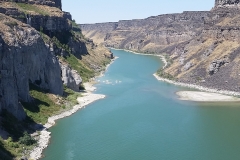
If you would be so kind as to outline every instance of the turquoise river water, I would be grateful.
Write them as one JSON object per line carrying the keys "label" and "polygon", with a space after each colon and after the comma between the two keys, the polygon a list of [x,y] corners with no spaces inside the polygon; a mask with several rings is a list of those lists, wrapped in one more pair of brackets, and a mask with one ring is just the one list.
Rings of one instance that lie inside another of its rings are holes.
{"label": "turquoise river water", "polygon": [[240,105],[237,103],[203,103],[187,102],[178,100],[175,92],[185,89],[156,80],[153,75],[159,67],[163,65],[159,57],[138,55],[120,50],[112,50],[115,56],[119,57],[108,69],[103,77],[99,78],[99,83],[96,85],[97,89],[96,93],[106,94],[107,98],[95,102],[71,116],[58,121],[56,125],[50,129],[52,136],[50,145],[44,152],[45,157],[41,160],[240,160]]}

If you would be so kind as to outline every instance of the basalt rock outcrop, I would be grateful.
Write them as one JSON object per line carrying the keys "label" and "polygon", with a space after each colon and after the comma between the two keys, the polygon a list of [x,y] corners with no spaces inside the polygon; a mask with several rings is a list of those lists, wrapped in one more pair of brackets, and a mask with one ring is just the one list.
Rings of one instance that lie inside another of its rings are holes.
{"label": "basalt rock outcrop", "polygon": [[29,95],[29,83],[32,83],[41,87],[47,90],[52,93],[60,95],[64,94],[63,93],[63,88],[61,78],[61,69],[58,60],[55,55],[51,54],[51,53],[45,44],[40,35],[37,31],[29,26],[4,15],[0,14],[1,19],[0,44],[1,48],[0,49],[0,69],[1,73],[0,84],[0,108],[7,110],[19,119],[25,119],[25,114],[21,105],[20,101],[25,102],[31,102],[31,98]]}
{"label": "basalt rock outcrop", "polygon": [[55,7],[61,9],[62,9],[62,5],[61,0],[0,0],[1,3],[1,1],[4,2],[15,2],[20,3],[33,4],[42,5],[46,5],[51,7]]}
{"label": "basalt rock outcrop", "polygon": [[163,71],[166,75],[170,75],[180,82],[191,83],[201,85],[207,87],[235,91],[240,92],[240,77],[239,68],[240,60],[239,56],[240,52],[240,19],[239,0],[216,0],[215,5],[211,11],[184,12],[179,14],[170,14],[162,15],[136,20],[126,20],[113,23],[84,24],[80,25],[86,37],[90,38],[106,46],[115,48],[124,49],[145,53],[164,54],[169,61],[168,65]]}
{"label": "basalt rock outcrop", "polygon": [[239,8],[240,6],[240,1],[238,0],[216,0],[215,3],[215,8]]}
{"label": "basalt rock outcrop", "polygon": [[[61,11],[61,0],[0,0],[0,138],[0,159],[17,159],[22,156],[20,152],[26,152],[19,150],[16,152],[16,146],[19,149],[24,148],[19,140],[23,135],[24,130],[30,133],[42,128],[42,124],[51,116],[58,113],[64,109],[66,105],[73,104],[68,96],[74,94],[70,89],[78,92],[82,82],[86,82],[103,71],[113,56],[108,49],[101,45],[97,45],[91,40],[84,37],[79,27],[72,19],[70,13]],[[2,140],[9,138],[12,143],[17,145],[9,145],[8,141]]]}
{"label": "basalt rock outcrop", "polygon": [[[22,105],[24,103],[31,103],[33,100],[29,92],[30,88],[29,85],[32,84],[44,90],[44,92],[62,96],[63,94],[63,84],[76,91],[79,91],[79,87],[82,82],[81,73],[85,74],[82,68],[91,73],[91,76],[85,75],[85,80],[94,76],[95,72],[100,72],[104,67],[103,62],[112,57],[112,53],[100,46],[96,46],[93,41],[83,38],[81,31],[77,25],[73,26],[74,22],[71,21],[71,15],[67,12],[61,11],[61,0],[55,0],[43,1],[39,0],[33,1],[29,0],[25,1],[21,0],[15,1],[6,1],[0,1],[0,111],[5,110],[12,114],[20,120],[24,119],[26,115]],[[68,61],[67,58],[71,56],[73,58]],[[76,70],[70,65],[75,65]],[[72,62],[74,64],[67,64]]]}
{"label": "basalt rock outcrop", "polygon": [[[61,9],[54,7],[51,5],[42,5],[42,3],[37,3],[39,1],[34,1],[35,2],[37,2],[32,6],[31,10],[25,9],[27,8],[23,5],[26,3],[14,3],[2,1],[0,1],[0,13],[7,15],[24,23],[28,24],[39,31],[42,31],[46,33],[50,36],[54,36],[56,32],[66,31],[70,31],[72,29],[72,25],[70,21],[72,20],[71,14],[67,12],[63,12]],[[31,3],[27,5],[31,5],[33,1],[31,1],[28,2]],[[43,1],[46,2],[48,1]]]}
{"label": "basalt rock outcrop", "polygon": [[76,70],[71,69],[71,68],[68,64],[60,63],[61,64],[62,74],[62,78],[63,84],[67,86],[69,88],[75,91],[79,91],[79,88],[82,82],[82,79]]}
{"label": "basalt rock outcrop", "polygon": [[107,46],[110,47],[126,49],[144,52],[149,52],[160,53],[166,48],[173,45],[183,42],[185,42],[198,36],[201,34],[202,30],[205,26],[211,26],[215,24],[224,16],[229,13],[223,13],[219,11],[216,11],[217,14],[207,11],[195,11],[187,12],[188,11],[178,14],[169,14],[150,17],[145,19],[133,20],[126,20],[113,23],[84,24],[80,25],[84,34],[89,38],[91,38],[96,42],[102,43]]}

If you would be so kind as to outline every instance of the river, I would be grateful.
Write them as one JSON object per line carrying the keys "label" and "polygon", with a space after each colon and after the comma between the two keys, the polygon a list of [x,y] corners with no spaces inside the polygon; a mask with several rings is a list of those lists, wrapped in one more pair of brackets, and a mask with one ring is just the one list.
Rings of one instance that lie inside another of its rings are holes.
{"label": "river", "polygon": [[175,92],[185,89],[156,80],[153,75],[159,67],[163,65],[159,57],[153,56],[146,56],[134,54],[120,50],[112,50],[115,56],[119,57],[108,69],[103,77],[98,79],[97,89],[96,93],[105,94],[107,97],[94,103],[79,111],[75,114],[69,117],[59,120],[55,126],[50,129],[52,136],[50,145],[44,152],[45,157],[41,160],[159,160],[240,160],[240,108],[238,103],[201,103],[181,101],[177,99]]}

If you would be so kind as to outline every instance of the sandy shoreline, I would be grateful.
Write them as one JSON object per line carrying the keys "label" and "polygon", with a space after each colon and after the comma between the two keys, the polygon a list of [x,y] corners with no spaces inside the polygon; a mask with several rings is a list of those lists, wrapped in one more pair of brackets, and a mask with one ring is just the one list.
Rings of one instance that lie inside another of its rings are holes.
{"label": "sandy shoreline", "polygon": [[40,134],[38,142],[38,146],[33,149],[30,154],[30,158],[28,159],[35,160],[39,159],[42,157],[42,153],[44,149],[48,147],[49,141],[51,137],[51,132],[50,132],[46,130],[53,126],[56,122],[56,120],[61,119],[65,117],[67,117],[75,113],[80,109],[83,108],[89,104],[100,99],[106,98],[105,97],[105,95],[97,94],[93,94],[92,91],[94,91],[96,88],[89,83],[85,83],[84,85],[86,90],[86,93],[82,93],[83,97],[78,97],[77,100],[79,104],[74,106],[71,110],[64,112],[58,115],[53,116],[48,118],[48,122],[43,126],[45,127],[41,132],[40,130]]}
{"label": "sandy shoreline", "polygon": [[[172,84],[179,86],[190,88],[197,89],[201,91],[215,93],[227,95],[234,96],[240,96],[240,93],[238,92],[231,91],[225,90],[213,89],[197,85],[193,84],[189,84],[177,82],[172,80],[166,79],[159,76],[155,73],[156,74],[153,74],[155,78],[159,80],[160,81],[166,82]],[[149,55],[161,57],[162,62],[163,60],[164,66],[162,68],[164,69],[167,65],[168,64],[166,58],[162,55],[148,54],[138,53],[130,50],[122,49],[118,49],[112,48],[110,49],[119,50],[123,50],[127,52],[130,52],[134,54],[145,55]]]}
{"label": "sandy shoreline", "polygon": [[225,90],[212,89],[197,85],[193,84],[190,84],[182,83],[171,80],[160,77],[155,73],[156,74],[153,74],[155,78],[159,80],[160,81],[166,82],[172,84],[179,86],[190,88],[197,89],[201,91],[203,91],[208,92],[221,94],[233,96],[240,96],[240,93],[238,92],[231,91]]}
{"label": "sandy shoreline", "polygon": [[[159,80],[160,81],[166,82],[172,84],[179,86],[195,89],[197,89],[201,91],[215,93],[226,95],[233,96],[240,96],[240,93],[238,92],[237,92],[226,90],[213,89],[201,86],[200,85],[190,84],[178,82],[164,78],[163,78],[159,76],[155,73],[156,74],[153,74],[155,78]],[[163,55],[161,58],[161,59],[164,63],[165,64],[163,68],[164,69],[167,65],[167,61]],[[194,94],[193,92],[192,94]]]}
{"label": "sandy shoreline", "polygon": [[235,97],[231,96],[228,96],[216,93],[203,92],[197,91],[180,91],[176,93],[179,97],[180,100],[192,101],[201,102],[235,102],[233,101],[239,102],[240,100],[240,98]]}

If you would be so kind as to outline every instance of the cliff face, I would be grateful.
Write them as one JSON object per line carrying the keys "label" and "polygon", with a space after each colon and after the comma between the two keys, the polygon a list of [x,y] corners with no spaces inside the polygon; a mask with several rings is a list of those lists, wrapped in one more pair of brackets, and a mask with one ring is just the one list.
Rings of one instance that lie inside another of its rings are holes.
{"label": "cliff face", "polygon": [[[0,61],[1,77],[1,85],[0,89],[1,97],[1,105],[0,110],[5,109],[11,113],[20,120],[24,119],[26,115],[20,102],[31,102],[32,100],[29,94],[29,83],[35,84],[42,88],[47,90],[51,93],[59,95],[63,95],[63,87],[61,77],[61,69],[57,58],[54,53],[50,51],[49,47],[45,44],[39,32],[34,29],[40,30],[40,26],[46,32],[48,33],[56,31],[63,31],[70,30],[71,26],[68,21],[63,12],[59,9],[47,6],[36,5],[31,9],[37,9],[48,10],[48,12],[57,11],[53,14],[44,15],[39,13],[38,10],[28,11],[22,6],[18,5],[17,3],[5,2],[1,2],[0,5],[1,21],[1,57]],[[26,24],[22,23],[16,20],[20,20]],[[27,3],[34,3],[31,0]],[[37,5],[39,2],[34,1]]]}
{"label": "cliff face", "polygon": [[220,10],[215,10],[213,13],[219,17],[219,21],[215,24],[210,26],[206,25],[198,36],[191,40],[178,44],[168,52],[169,58],[171,61],[171,65],[164,71],[172,75],[181,82],[198,84],[207,87],[240,92],[239,62],[240,40],[240,29],[239,16],[240,10],[234,10],[222,9]]}
{"label": "cliff face", "polygon": [[127,49],[139,52],[161,54],[165,54],[170,63],[163,72],[162,75],[171,75],[178,81],[182,82],[198,84],[206,87],[231,90],[240,92],[239,62],[240,40],[239,6],[239,1],[220,0],[216,0],[215,7],[210,11],[200,12],[184,12],[180,14],[173,14],[161,15],[144,19],[138,20],[120,21],[116,23],[88,24],[84,24],[80,25],[85,35],[109,47],[124,49]]}
{"label": "cliff face", "polygon": [[0,59],[1,81],[0,94],[1,92],[1,109],[5,109],[12,113],[17,117],[21,119],[25,118],[25,114],[21,105],[18,101],[28,102],[32,101],[29,95],[29,83],[34,83],[54,94],[63,95],[63,90],[61,78],[61,69],[59,65],[58,60],[49,50],[42,39],[39,33],[35,30],[29,26],[15,20],[0,13],[1,21],[0,32],[1,42],[0,47],[1,55]]}
{"label": "cliff face", "polygon": [[240,7],[240,1],[238,0],[215,0],[215,8],[236,8]]}
{"label": "cliff face", "polygon": [[59,8],[52,7],[47,5],[40,5],[37,3],[33,5],[26,3],[20,3],[4,2],[0,2],[0,13],[4,14],[20,21],[28,24],[39,31],[41,30],[42,31],[46,32],[49,36],[53,36],[54,32],[66,31],[70,31],[72,29],[71,22],[72,18],[70,13],[61,11]]}
{"label": "cliff face", "polygon": [[84,37],[78,25],[72,21],[71,13],[61,11],[61,0],[0,0],[0,138],[0,159],[17,159],[23,155],[25,149],[29,149],[29,144],[24,144],[20,142],[20,138],[26,135],[24,132],[32,133],[41,128],[41,124],[45,124],[48,118],[64,110],[70,109],[76,103],[75,100],[79,93],[74,93],[80,91],[82,82],[86,82],[105,69],[106,64],[108,64],[113,56],[111,52],[103,46],[99,45],[95,45],[93,41]]}
{"label": "cliff face", "polygon": [[51,7],[55,7],[61,9],[62,9],[62,5],[61,0],[0,0],[1,3],[1,1],[4,2],[15,2],[20,3],[33,4],[42,5],[46,5]]}
{"label": "cliff face", "polygon": [[104,67],[103,62],[112,57],[109,51],[96,46],[91,40],[84,39],[78,26],[71,21],[71,14],[61,11],[61,0],[52,0],[46,1],[34,0],[18,0],[14,2],[6,0],[0,2],[0,111],[5,110],[12,114],[20,120],[22,120],[27,116],[23,108],[22,103],[31,103],[34,101],[29,92],[29,85],[32,84],[44,90],[45,92],[61,96],[63,95],[63,85],[78,92],[82,81],[82,76],[85,81],[95,75],[95,72],[101,71]]}
{"label": "cliff face", "polygon": [[[97,42],[103,42],[107,46],[117,48],[121,48],[140,51],[147,52],[159,52],[165,47],[170,45],[188,40],[193,38],[198,35],[200,31],[203,27],[205,23],[205,19],[211,16],[211,12],[184,12],[180,14],[174,14],[162,15],[154,17],[150,17],[146,19],[140,20],[119,21],[118,23],[112,23],[89,25],[81,25],[82,31],[83,29],[83,34]],[[102,40],[98,39],[103,36]]]}

